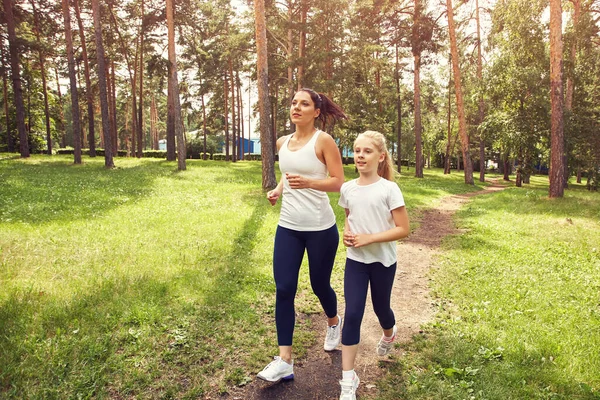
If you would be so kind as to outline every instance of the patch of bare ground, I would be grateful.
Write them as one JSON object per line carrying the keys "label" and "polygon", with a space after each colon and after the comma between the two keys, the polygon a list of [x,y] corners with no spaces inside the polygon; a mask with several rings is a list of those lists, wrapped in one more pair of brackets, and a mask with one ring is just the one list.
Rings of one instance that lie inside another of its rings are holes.
{"label": "patch of bare ground", "polygon": [[[506,187],[495,183],[483,190],[461,195],[454,195],[443,198],[435,208],[425,211],[420,218],[420,226],[397,245],[398,265],[392,296],[392,307],[395,313],[399,342],[409,342],[420,330],[420,326],[432,319],[434,311],[429,293],[428,273],[444,237],[462,233],[454,225],[452,216],[471,197],[504,189]],[[312,325],[318,327],[317,340],[304,359],[296,360],[294,367],[295,379],[273,384],[256,379],[244,387],[233,389],[229,394],[208,398],[236,400],[331,400],[339,398],[339,381],[341,375],[341,347],[333,352],[324,352],[322,346],[325,333],[325,316],[320,315],[298,316],[302,318],[312,318]],[[357,397],[362,400],[375,398],[378,392],[376,384],[386,371],[382,366],[388,358],[377,356],[375,349],[382,333],[377,319],[373,311],[369,295],[362,325],[360,349],[357,356],[355,369],[361,380]],[[344,307],[343,297],[339,294],[339,310],[343,313]]]}

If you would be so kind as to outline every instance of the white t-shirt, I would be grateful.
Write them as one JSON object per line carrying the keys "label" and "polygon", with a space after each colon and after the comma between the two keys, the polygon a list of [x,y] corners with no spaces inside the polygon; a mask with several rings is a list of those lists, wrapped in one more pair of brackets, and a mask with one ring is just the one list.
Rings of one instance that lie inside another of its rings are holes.
{"label": "white t-shirt", "polygon": [[[381,177],[377,182],[367,185],[358,185],[356,179],[344,183],[341,188],[341,194],[338,205],[349,210],[348,221],[350,232],[357,234],[369,234],[383,232],[395,227],[391,211],[405,205],[403,196],[397,184]],[[367,264],[379,262],[388,267],[397,262],[396,241],[389,242],[373,243],[359,248],[347,247],[347,258]]]}
{"label": "white t-shirt", "polygon": [[280,214],[279,225],[286,228],[298,231],[321,231],[331,228],[336,222],[334,213],[328,196],[326,192],[308,188],[304,189],[292,189],[285,177],[285,173],[299,174],[305,177],[320,180],[325,179],[328,175],[328,170],[326,165],[318,159],[315,149],[317,139],[322,131],[317,131],[303,147],[294,151],[287,149],[291,135],[287,137],[279,150],[279,167],[283,177],[283,194]]}

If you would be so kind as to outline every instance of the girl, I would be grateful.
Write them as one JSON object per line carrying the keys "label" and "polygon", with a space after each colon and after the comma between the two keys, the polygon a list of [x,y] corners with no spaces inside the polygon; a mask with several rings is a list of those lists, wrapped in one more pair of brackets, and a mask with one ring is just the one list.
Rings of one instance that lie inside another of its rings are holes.
{"label": "girl", "polygon": [[384,136],[379,132],[367,131],[358,136],[354,144],[354,161],[360,177],[342,185],[339,205],[346,209],[346,217],[343,238],[344,245],[348,247],[344,281],[344,292],[346,301],[345,318],[342,335],[342,374],[340,400],[355,400],[359,379],[353,369],[360,339],[360,329],[365,307],[368,285],[371,284],[371,296],[374,310],[384,332],[375,351],[381,356],[386,355],[392,348],[396,335],[395,317],[390,305],[390,298],[396,270],[396,241],[407,236],[409,232],[409,222],[402,193],[393,179],[394,175],[391,158],[386,148]]}
{"label": "girl", "polygon": [[315,121],[319,121],[321,126],[347,117],[338,105],[325,96],[305,87],[295,94],[290,109],[290,120],[297,127],[294,133],[277,139],[279,166],[282,176],[278,186],[267,194],[267,198],[273,206],[283,194],[279,221],[275,237],[273,263],[273,269],[276,286],[276,299],[275,316],[279,349],[279,355],[258,374],[259,378],[273,382],[283,379],[293,379],[292,343],[295,320],[294,300],[296,293],[300,268],[305,250],[308,255],[310,280],[313,291],[320,301],[328,320],[328,326],[324,346],[325,351],[332,351],[339,345],[342,321],[337,312],[337,297],[329,282],[339,241],[335,217],[326,192],[338,192],[344,180],[342,161],[336,144],[331,136],[315,127]]}

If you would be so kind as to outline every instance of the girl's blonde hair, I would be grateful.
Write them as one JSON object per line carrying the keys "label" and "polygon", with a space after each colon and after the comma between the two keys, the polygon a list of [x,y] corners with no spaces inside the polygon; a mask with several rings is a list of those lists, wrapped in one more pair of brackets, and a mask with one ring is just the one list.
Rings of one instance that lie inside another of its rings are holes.
{"label": "girl's blonde hair", "polygon": [[378,175],[388,180],[393,181],[395,173],[391,157],[387,149],[386,144],[385,137],[380,132],[374,131],[365,131],[357,136],[356,140],[361,137],[367,138],[371,140],[375,146],[378,151],[384,154],[384,160],[379,163],[378,170]]}

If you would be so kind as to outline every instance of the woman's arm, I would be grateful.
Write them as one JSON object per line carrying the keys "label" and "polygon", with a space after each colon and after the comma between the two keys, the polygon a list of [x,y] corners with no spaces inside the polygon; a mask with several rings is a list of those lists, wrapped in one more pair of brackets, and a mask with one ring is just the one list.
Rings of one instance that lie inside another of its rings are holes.
{"label": "woman's arm", "polygon": [[[284,177],[282,176],[278,184],[275,189],[272,190],[267,193],[267,198],[273,207],[274,206],[281,195],[283,191],[283,181]],[[276,143],[278,151],[278,152],[282,145],[285,141],[286,136],[283,136],[278,139]]]}
{"label": "woman's arm", "polygon": [[[405,206],[402,206],[391,211],[395,226],[394,228],[382,232],[371,234],[355,234],[352,243],[352,247],[359,247],[374,243],[395,241],[408,236],[410,231],[408,215]],[[346,245],[346,241],[344,238],[344,242]]]}

